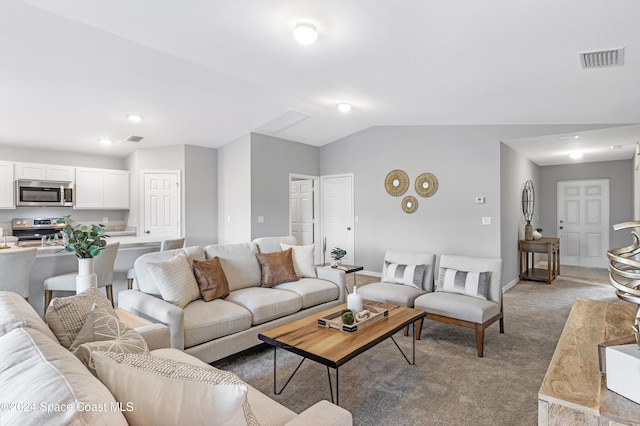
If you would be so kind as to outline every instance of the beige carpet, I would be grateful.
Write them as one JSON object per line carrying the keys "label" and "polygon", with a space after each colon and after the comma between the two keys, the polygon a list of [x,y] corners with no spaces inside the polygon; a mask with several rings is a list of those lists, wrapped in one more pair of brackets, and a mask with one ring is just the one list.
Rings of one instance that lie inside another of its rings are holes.
{"label": "beige carpet", "polygon": [[[505,334],[500,334],[497,323],[488,328],[485,337],[484,359],[477,357],[473,330],[430,321],[425,322],[421,341],[416,342],[416,366],[410,366],[389,339],[349,362],[340,369],[340,405],[352,413],[356,425],[537,425],[537,393],[573,302],[578,297],[619,302],[607,280],[607,270],[563,267],[561,275],[550,285],[544,283],[520,282],[504,295]],[[273,349],[265,349],[218,366],[234,372],[250,384],[298,413],[321,399],[330,399],[326,368],[310,360],[305,362],[281,396],[273,396]],[[296,367],[300,357],[278,349],[279,383]],[[411,339],[399,333],[394,338],[410,354]],[[358,285],[370,280],[361,275]]]}

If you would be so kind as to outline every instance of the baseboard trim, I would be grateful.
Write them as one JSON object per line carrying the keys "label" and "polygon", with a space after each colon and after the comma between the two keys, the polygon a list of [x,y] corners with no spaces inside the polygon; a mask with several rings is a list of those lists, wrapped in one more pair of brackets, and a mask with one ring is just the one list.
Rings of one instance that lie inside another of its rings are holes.
{"label": "baseboard trim", "polygon": [[505,293],[516,285],[519,281],[519,280],[520,279],[516,278],[503,287],[503,294]]}
{"label": "baseboard trim", "polygon": [[377,272],[362,270],[364,271],[359,271],[356,273],[362,273],[360,274],[366,275],[378,277],[380,277],[383,275],[379,272]]}

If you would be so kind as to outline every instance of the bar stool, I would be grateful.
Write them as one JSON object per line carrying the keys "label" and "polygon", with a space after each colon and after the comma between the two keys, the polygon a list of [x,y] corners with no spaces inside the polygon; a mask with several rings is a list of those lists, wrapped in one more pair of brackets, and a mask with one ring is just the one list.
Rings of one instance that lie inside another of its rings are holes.
{"label": "bar stool", "polygon": [[[113,280],[113,271],[116,258],[120,243],[116,242],[108,245],[103,249],[99,255],[94,258],[95,265],[94,266],[97,277],[97,288],[105,287],[107,297],[114,306],[112,286]],[[48,278],[44,281],[44,311],[46,311],[53,297],[53,291],[76,291],[76,279],[77,273],[69,273],[67,274],[59,275]]]}
{"label": "bar stool", "polygon": [[0,252],[0,290],[12,291],[16,293],[27,300],[29,295],[29,279],[31,270],[35,262],[37,248],[11,248]]}
{"label": "bar stool", "polygon": [[[179,238],[175,239],[171,239],[163,240],[161,243],[160,251],[164,251],[169,250],[183,248],[185,242],[185,238]],[[133,289],[133,281],[136,279],[135,270],[133,267],[128,270],[127,275],[128,289]]]}

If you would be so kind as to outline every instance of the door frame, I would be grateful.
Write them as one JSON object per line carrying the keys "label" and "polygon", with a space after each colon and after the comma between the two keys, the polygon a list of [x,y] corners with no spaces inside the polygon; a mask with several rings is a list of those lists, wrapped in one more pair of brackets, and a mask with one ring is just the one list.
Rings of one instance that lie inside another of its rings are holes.
{"label": "door frame", "polygon": [[175,174],[177,177],[178,189],[177,200],[178,204],[177,209],[177,215],[179,234],[177,237],[184,236],[185,233],[183,228],[182,217],[182,198],[183,194],[181,180],[181,170],[166,170],[145,169],[140,170],[139,193],[139,211],[138,215],[139,217],[138,226],[136,234],[140,237],[144,237],[144,230],[146,226],[145,219],[145,176],[148,174]]}
{"label": "door frame", "polygon": [[314,229],[313,233],[314,245],[314,261],[317,265],[321,262],[322,246],[320,242],[321,238],[321,232],[320,207],[321,203],[320,198],[320,176],[316,176],[294,173],[289,173],[288,200],[289,207],[288,222],[288,234],[292,235],[291,218],[291,185],[294,180],[313,180],[313,221]]}
{"label": "door frame", "polygon": [[[351,219],[352,237],[352,255],[354,265],[356,262],[355,257],[356,253],[355,230],[356,232],[355,223],[355,177],[353,172],[349,173],[345,173],[328,175],[320,175],[320,190],[321,194],[320,199],[320,204],[324,199],[323,190],[324,192],[323,181],[326,179],[330,178],[351,177],[351,211],[352,215]],[[324,230],[324,218],[322,215],[323,207],[320,210],[320,219],[321,237],[325,235]]]}

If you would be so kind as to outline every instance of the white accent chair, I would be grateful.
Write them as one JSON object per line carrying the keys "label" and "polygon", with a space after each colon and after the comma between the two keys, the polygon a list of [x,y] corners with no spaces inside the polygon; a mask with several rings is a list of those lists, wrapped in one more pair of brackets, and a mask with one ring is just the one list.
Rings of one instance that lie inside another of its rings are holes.
{"label": "white accent chair", "polygon": [[[161,243],[160,251],[172,250],[175,249],[184,248],[185,238],[178,238],[176,239],[171,239],[163,240]],[[127,276],[128,290],[133,289],[133,283],[136,277],[135,270],[132,266],[127,272]]]}
{"label": "white accent chair", "polygon": [[[109,244],[95,257],[94,266],[97,277],[97,288],[105,287],[107,297],[114,306],[113,290],[112,290],[114,266],[120,243],[117,242]],[[53,297],[53,291],[76,291],[76,279],[77,273],[68,273],[51,277],[46,279],[43,284],[44,290],[44,311],[46,311]]]}
{"label": "white accent chair", "polygon": [[[483,357],[484,335],[484,330],[494,322],[499,321],[500,327],[500,333],[504,333],[504,323],[502,299],[502,259],[496,259],[446,255],[441,255],[439,265],[440,271],[444,268],[454,269],[459,271],[478,272],[490,272],[490,279],[488,287],[487,300],[471,296],[440,291],[429,292],[416,298],[414,302],[414,309],[426,310],[426,318],[433,320],[474,329],[475,331],[478,357]],[[416,329],[416,338],[420,337],[423,321],[421,321]],[[442,280],[439,272],[436,281],[436,287]]]}
{"label": "white accent chair", "polygon": [[29,280],[31,270],[35,262],[37,248],[14,248],[6,250],[0,251],[0,271],[2,275],[0,278],[0,290],[4,290],[13,292],[28,300],[29,292]]}

